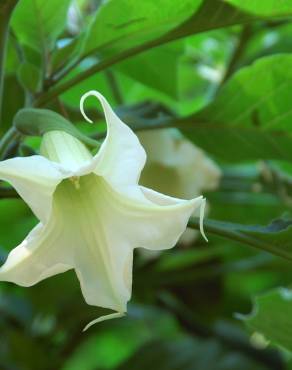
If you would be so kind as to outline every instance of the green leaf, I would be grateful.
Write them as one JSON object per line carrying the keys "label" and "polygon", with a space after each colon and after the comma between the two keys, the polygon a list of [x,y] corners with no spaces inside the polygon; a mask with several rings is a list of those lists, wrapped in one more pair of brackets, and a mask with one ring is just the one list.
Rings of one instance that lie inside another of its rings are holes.
{"label": "green leaf", "polygon": [[[267,7],[265,3],[260,4],[260,0],[255,6],[253,0],[247,1],[247,4],[242,6],[242,2],[238,0],[225,1],[219,0],[184,0],[179,2],[175,7],[167,0],[163,0],[157,1],[153,0],[143,3],[143,6],[133,0],[124,0],[120,1],[110,1],[98,10],[96,15],[92,23],[89,28],[87,39],[84,51],[84,55],[90,54],[98,50],[104,52],[112,49],[116,50],[128,49],[154,39],[161,38],[158,44],[162,43],[197,33],[209,30],[247,22],[260,18],[285,16],[292,16],[292,6],[287,4],[280,5],[275,6],[277,0],[269,0]],[[127,15],[121,22],[120,13]],[[239,5],[242,11],[238,9]]]}
{"label": "green leaf", "polygon": [[254,159],[275,159],[292,161],[291,147],[292,143],[292,129],[291,125],[292,115],[291,105],[292,55],[277,55],[260,59],[250,66],[242,69],[224,86],[212,103],[188,120],[189,124],[183,131],[186,136],[212,154],[229,162]]}
{"label": "green leaf", "polygon": [[9,35],[7,45],[6,55],[5,66],[5,73],[13,74],[17,69],[19,65],[19,56],[17,53],[16,44],[12,38],[11,35]]}
{"label": "green leaf", "polygon": [[23,107],[25,98],[23,89],[16,77],[12,75],[6,75],[5,78],[4,83],[3,106],[1,121],[3,123],[0,131],[2,130],[4,131],[10,127],[12,123],[13,118],[17,111],[22,107]]}
{"label": "green leaf", "polygon": [[[233,6],[219,0],[206,0],[201,3],[195,0],[185,0],[179,3],[179,8],[175,7],[167,0],[156,1],[152,0],[142,4],[131,0],[123,0],[121,1],[109,1],[99,10],[88,30],[82,37],[89,37],[85,41],[85,49],[79,60],[87,56],[98,52],[100,59],[97,63],[82,73],[58,86],[42,96],[37,100],[36,105],[41,106],[70,88],[91,76],[128,58],[165,43],[198,33],[238,24],[244,24],[258,19],[265,18],[244,12]],[[127,14],[128,23],[120,20],[120,14]],[[270,15],[267,19],[277,18],[279,13]],[[131,6],[131,11],[128,11],[128,6]]]}
{"label": "green leaf", "polygon": [[256,297],[252,313],[248,316],[238,315],[238,317],[244,320],[250,329],[263,335],[267,340],[292,352],[292,319],[291,315],[292,307],[292,291],[284,288],[278,288],[265,294]]}
{"label": "green leaf", "polygon": [[85,42],[83,35],[79,37],[69,41],[67,44],[54,50],[52,54],[52,58],[51,62],[52,64],[51,69],[52,67],[52,72],[56,73],[64,67],[68,68],[69,67],[74,64],[80,55],[83,49],[84,45],[84,40]]}
{"label": "green leaf", "polygon": [[25,89],[32,93],[35,93],[39,90],[41,81],[41,75],[40,71],[37,67],[32,64],[28,62],[23,62],[20,66],[18,70],[18,77],[19,81],[24,88]]}
{"label": "green leaf", "polygon": [[167,45],[151,50],[118,64],[116,67],[117,70],[142,83],[145,85],[163,92],[173,98],[177,99],[179,94],[179,62],[184,49],[182,43],[174,45]]}
{"label": "green leaf", "polygon": [[109,1],[105,3],[98,10],[90,26],[88,35],[84,49],[84,55],[88,55],[96,50],[102,50],[109,46],[112,48],[118,44],[118,49],[130,48],[160,36],[171,30],[184,21],[190,16],[190,13],[195,12],[203,0],[184,0],[177,2],[175,6],[168,0],[150,0],[146,2],[138,2],[134,0],[121,0],[119,1]]}
{"label": "green leaf", "polygon": [[66,17],[69,5],[70,5],[70,0],[61,0],[63,1],[55,0],[20,0],[12,17],[12,27],[16,35],[20,42],[28,45],[38,50],[42,50],[43,54],[46,55],[48,50],[52,49],[55,41],[61,32],[62,32],[66,22]]}
{"label": "green leaf", "polygon": [[238,0],[224,0],[228,3],[234,5],[247,12],[262,16],[291,16],[292,8],[292,4],[290,1],[268,0],[263,1],[261,0],[244,0],[246,1]]}
{"label": "green leaf", "polygon": [[[207,219],[204,222],[204,226],[205,232],[210,233],[227,238],[227,239],[237,241],[271,253],[292,261],[292,247],[291,243],[292,235],[292,218],[283,217],[272,221],[268,226],[254,225],[246,225]],[[189,222],[188,226],[195,229],[199,229],[199,219],[194,217]]]}

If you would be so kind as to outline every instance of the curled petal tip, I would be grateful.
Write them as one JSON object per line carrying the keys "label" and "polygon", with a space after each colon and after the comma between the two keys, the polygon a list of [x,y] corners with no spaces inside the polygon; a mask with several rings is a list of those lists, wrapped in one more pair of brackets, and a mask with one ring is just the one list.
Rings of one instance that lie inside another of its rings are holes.
{"label": "curled petal tip", "polygon": [[204,198],[202,198],[202,202],[200,208],[200,230],[201,234],[206,241],[207,242],[208,242],[208,238],[207,238],[205,233],[204,230],[204,225],[203,225],[205,209],[206,203],[206,199]]}
{"label": "curled petal tip", "polygon": [[84,110],[84,103],[86,99],[90,96],[96,95],[96,92],[94,91],[90,91],[84,94],[83,94],[80,100],[80,111],[83,117],[87,122],[92,123],[94,122],[86,115],[86,114]]}
{"label": "curled petal tip", "polygon": [[124,312],[117,312],[110,314],[101,316],[96,319],[92,321],[84,327],[83,332],[87,331],[90,327],[97,323],[108,320],[116,318],[120,318],[126,315],[126,313]]}

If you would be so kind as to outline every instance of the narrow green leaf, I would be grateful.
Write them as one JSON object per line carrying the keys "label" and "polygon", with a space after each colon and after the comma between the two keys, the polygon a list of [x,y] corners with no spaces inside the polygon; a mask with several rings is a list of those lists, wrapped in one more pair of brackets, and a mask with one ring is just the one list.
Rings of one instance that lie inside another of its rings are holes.
{"label": "narrow green leaf", "polygon": [[40,87],[41,79],[41,74],[38,68],[32,64],[28,62],[23,62],[20,66],[18,70],[18,77],[19,81],[24,88],[25,89],[32,93],[34,93],[38,91]]}

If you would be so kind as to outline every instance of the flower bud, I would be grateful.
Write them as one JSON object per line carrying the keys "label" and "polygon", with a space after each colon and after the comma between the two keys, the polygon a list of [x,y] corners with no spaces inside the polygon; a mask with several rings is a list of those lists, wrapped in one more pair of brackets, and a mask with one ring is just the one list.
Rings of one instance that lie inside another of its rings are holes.
{"label": "flower bud", "polygon": [[101,146],[99,142],[93,139],[88,137],[82,133],[69,121],[60,115],[53,111],[45,109],[26,108],[19,111],[14,118],[13,124],[17,130],[21,133],[25,135],[36,136],[43,136],[46,132],[53,131],[63,131],[81,141],[85,144],[92,147],[96,147]]}

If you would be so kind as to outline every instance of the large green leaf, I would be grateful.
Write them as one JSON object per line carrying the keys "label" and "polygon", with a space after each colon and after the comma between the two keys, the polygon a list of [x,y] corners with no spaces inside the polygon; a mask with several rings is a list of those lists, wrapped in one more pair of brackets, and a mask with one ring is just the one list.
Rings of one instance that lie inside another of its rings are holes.
{"label": "large green leaf", "polygon": [[291,1],[268,0],[262,1],[264,0],[224,0],[228,3],[236,6],[243,10],[257,15],[266,16],[290,16],[292,9],[292,5]]}
{"label": "large green leaf", "polygon": [[179,61],[183,52],[183,45],[180,43],[175,45],[167,45],[157,48],[148,51],[135,57],[125,61],[117,65],[116,69],[136,80],[150,87],[165,93],[171,97],[178,98],[179,90]]}
{"label": "large green leaf", "polygon": [[169,31],[187,19],[201,4],[202,0],[183,0],[176,3],[175,6],[168,0],[149,0],[146,2],[141,2],[134,0],[112,0],[105,3],[98,10],[90,26],[88,35],[83,52],[86,55],[92,53],[92,51],[105,49],[107,46],[114,47],[119,43],[119,49],[133,47],[154,38],[162,35]]}
{"label": "large green leaf", "polygon": [[[166,0],[156,1],[152,0],[142,4],[131,0],[124,0],[116,1],[112,0],[106,3],[98,12],[88,30],[81,35],[79,40],[73,41],[73,45],[81,45],[83,37],[87,38],[84,48],[78,48],[80,55],[75,62],[80,61],[85,57],[98,52],[100,59],[96,64],[71,80],[65,82],[38,99],[36,103],[40,107],[64,91],[77,84],[88,77],[128,58],[160,45],[191,35],[214,29],[252,22],[258,19],[272,19],[281,15],[292,15],[292,8],[289,13],[271,12],[268,18],[265,14],[258,15],[241,11],[236,7],[221,0],[206,0],[202,2],[195,0],[185,0],[174,7],[172,3]],[[127,14],[128,23],[120,21],[120,14]],[[70,59],[67,64],[72,64]],[[131,11],[127,11],[130,6]]]}
{"label": "large green leaf", "polygon": [[288,289],[278,288],[263,295],[256,297],[253,312],[247,316],[238,316],[244,319],[246,323],[252,330],[263,334],[265,338],[273,343],[285,348],[290,351],[292,351],[292,319],[291,315],[292,309],[292,291]]}
{"label": "large green leaf", "polygon": [[292,55],[277,55],[260,59],[250,66],[242,69],[225,85],[211,104],[188,120],[190,122],[183,131],[190,139],[214,155],[229,161],[236,161],[254,159],[267,159],[292,160],[292,129],[291,122],[292,118],[291,101],[292,95],[291,91],[292,75]]}
{"label": "large green leaf", "polygon": [[[114,48],[115,50],[128,49],[147,41],[163,36],[161,39],[162,42],[170,41],[182,37],[204,31],[241,23],[264,17],[292,16],[292,5],[284,4],[279,6],[275,6],[276,0],[269,0],[267,5],[259,2],[247,1],[246,5],[242,5],[240,1],[236,0],[225,1],[219,0],[185,0],[178,2],[175,7],[169,0],[148,1],[142,4],[133,0],[112,0],[107,2],[98,11],[92,23],[89,28],[87,39],[83,53],[86,55],[98,50],[102,51]],[[125,14],[122,22],[120,14]],[[242,8],[240,11],[238,7]]]}
{"label": "large green leaf", "polygon": [[67,13],[71,0],[49,0],[51,1],[43,0],[21,0],[18,4],[12,17],[12,27],[17,37],[21,42],[44,52],[52,48],[54,42],[65,26]]}

